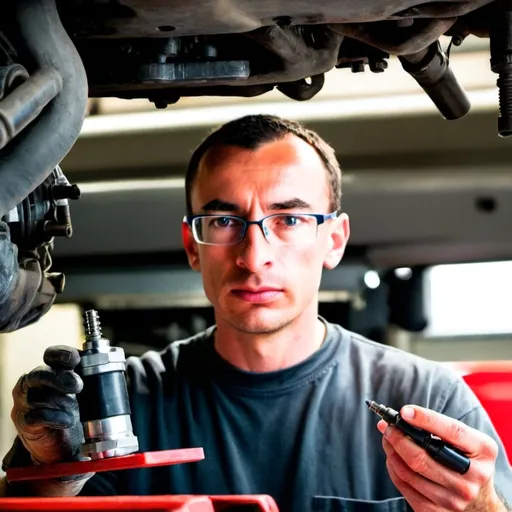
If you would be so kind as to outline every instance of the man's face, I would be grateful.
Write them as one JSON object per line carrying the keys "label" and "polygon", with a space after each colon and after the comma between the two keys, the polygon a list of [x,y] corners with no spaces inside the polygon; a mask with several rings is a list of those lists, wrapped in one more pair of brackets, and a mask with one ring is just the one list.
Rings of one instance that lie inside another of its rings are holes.
{"label": "man's face", "polygon": [[[317,311],[317,296],[323,267],[334,268],[341,258],[349,235],[348,218],[344,215],[319,225],[317,238],[308,244],[290,245],[270,244],[258,225],[250,225],[243,240],[239,244],[228,246],[199,245],[194,241],[190,228],[184,226],[184,241],[191,267],[201,272],[206,295],[214,307],[217,323],[226,322],[239,331],[257,334],[275,332],[299,319],[302,315]],[[240,216],[247,220],[258,220],[268,215],[278,213],[330,213],[332,209],[326,169],[316,151],[298,136],[290,135],[283,139],[265,144],[254,150],[225,146],[211,149],[201,161],[191,192],[193,214],[219,214]]]}

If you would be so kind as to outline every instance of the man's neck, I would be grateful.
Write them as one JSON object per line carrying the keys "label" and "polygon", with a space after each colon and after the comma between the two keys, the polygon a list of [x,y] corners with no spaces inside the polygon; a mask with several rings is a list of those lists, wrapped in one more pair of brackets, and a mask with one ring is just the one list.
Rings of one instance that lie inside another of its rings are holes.
{"label": "man's neck", "polygon": [[316,315],[311,318],[299,318],[279,331],[263,334],[254,334],[241,332],[226,322],[218,321],[215,333],[215,348],[219,355],[234,366],[246,371],[257,372],[270,372],[290,367],[303,361],[313,354],[321,345],[326,335],[326,326]]}

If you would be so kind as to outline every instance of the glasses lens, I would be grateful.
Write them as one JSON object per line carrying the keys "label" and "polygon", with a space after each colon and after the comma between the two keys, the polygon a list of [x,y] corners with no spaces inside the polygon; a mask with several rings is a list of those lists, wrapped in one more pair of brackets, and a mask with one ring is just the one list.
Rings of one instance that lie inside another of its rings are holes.
{"label": "glasses lens", "polygon": [[268,217],[264,222],[265,229],[273,239],[287,245],[297,245],[310,243],[316,239],[318,224],[315,217],[306,215],[298,215],[281,214]]}
{"label": "glasses lens", "polygon": [[207,216],[194,218],[192,226],[194,234],[197,240],[202,243],[217,245],[230,245],[238,243],[241,239],[244,231],[244,222],[240,219],[235,217],[218,215],[220,216]]}

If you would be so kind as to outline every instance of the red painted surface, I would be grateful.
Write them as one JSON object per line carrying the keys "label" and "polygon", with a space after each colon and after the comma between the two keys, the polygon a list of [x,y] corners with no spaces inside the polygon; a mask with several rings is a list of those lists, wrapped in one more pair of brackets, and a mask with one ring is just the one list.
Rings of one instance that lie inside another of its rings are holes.
{"label": "red painted surface", "polygon": [[59,463],[48,465],[30,466],[7,469],[6,473],[9,481],[15,481],[54,478],[64,476],[94,472],[111,471],[136,468],[158,466],[171,465],[198,461],[204,459],[204,453],[202,448],[192,448],[190,449],[166,450],[140,453],[104,459],[78,462]]}
{"label": "red painted surface", "polygon": [[509,459],[512,464],[512,361],[498,361],[494,362],[471,362],[453,363],[449,365],[461,375],[485,408],[504,444]]}
{"label": "red painted surface", "polygon": [[274,500],[270,496],[262,495],[232,496],[143,496],[87,497],[61,498],[10,498],[0,499],[0,511],[32,511],[36,512],[51,511],[89,511],[100,512],[117,510],[123,511],[216,512],[223,511],[227,512],[233,507],[237,507],[236,511],[245,509],[251,512],[279,512]]}

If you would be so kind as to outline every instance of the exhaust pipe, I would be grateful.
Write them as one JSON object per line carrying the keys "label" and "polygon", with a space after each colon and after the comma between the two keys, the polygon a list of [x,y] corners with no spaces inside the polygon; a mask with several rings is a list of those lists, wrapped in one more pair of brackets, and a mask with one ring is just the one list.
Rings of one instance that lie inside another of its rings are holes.
{"label": "exhaust pipe", "polygon": [[439,40],[423,50],[413,54],[398,56],[402,66],[418,83],[425,91],[444,118],[448,120],[453,120],[461,118],[469,112],[471,105],[466,93],[451,70],[447,56],[441,49]]}
{"label": "exhaust pipe", "polygon": [[[0,152],[0,218],[12,209],[40,185],[57,166],[69,151],[78,137],[85,117],[88,94],[87,78],[83,64],[75,47],[62,26],[54,0],[16,0],[14,8],[21,35],[29,52],[35,61],[38,71],[46,71],[60,75],[62,82],[61,92],[42,110],[40,115],[32,122]],[[34,99],[28,94],[25,101],[30,104]],[[32,88],[25,88],[29,93]]]}

